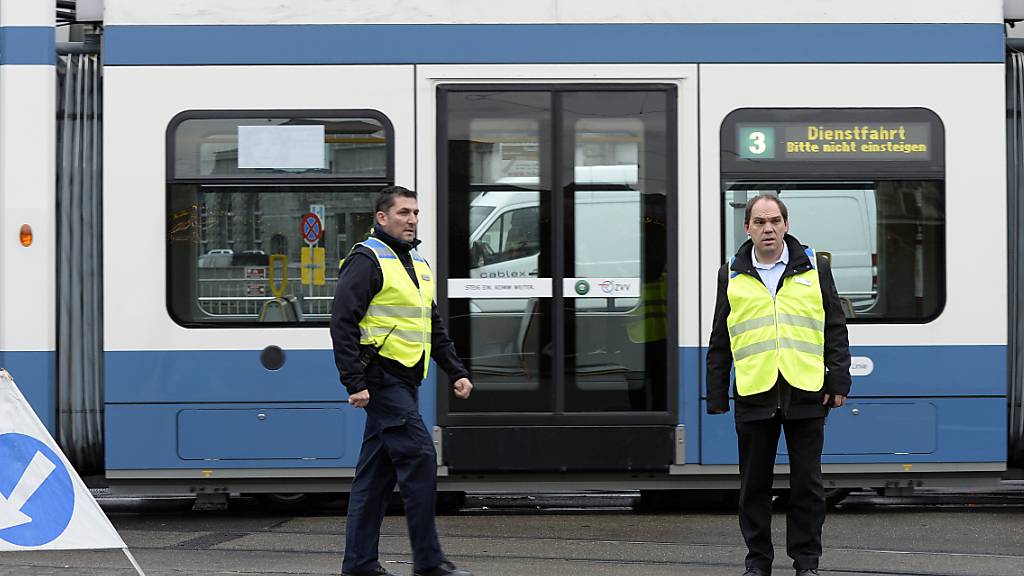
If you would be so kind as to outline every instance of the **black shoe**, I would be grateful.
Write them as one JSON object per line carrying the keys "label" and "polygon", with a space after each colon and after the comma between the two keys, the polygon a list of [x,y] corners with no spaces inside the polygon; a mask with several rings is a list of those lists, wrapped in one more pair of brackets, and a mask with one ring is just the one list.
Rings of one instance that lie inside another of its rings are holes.
{"label": "black shoe", "polygon": [[457,569],[455,565],[449,561],[445,561],[440,565],[431,569],[414,569],[413,576],[473,576],[472,572]]}
{"label": "black shoe", "polygon": [[816,569],[797,569],[794,576],[819,576],[819,571]]}
{"label": "black shoe", "polygon": [[367,572],[349,573],[343,571],[342,576],[399,576],[388,571],[382,567],[379,567],[375,569]]}
{"label": "black shoe", "polygon": [[747,567],[745,572],[744,572],[743,576],[770,576],[770,574],[759,569],[754,567]]}

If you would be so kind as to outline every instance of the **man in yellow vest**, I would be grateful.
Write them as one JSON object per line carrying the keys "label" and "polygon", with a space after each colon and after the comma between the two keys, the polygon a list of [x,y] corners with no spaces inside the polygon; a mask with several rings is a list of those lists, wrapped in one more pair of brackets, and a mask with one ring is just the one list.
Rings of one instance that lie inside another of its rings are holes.
{"label": "man in yellow vest", "polygon": [[707,359],[707,413],[721,414],[729,411],[730,368],[735,368],[734,400],[741,486],[739,509],[740,528],[748,548],[745,576],[770,576],[774,557],[771,532],[773,470],[780,432],[784,431],[789,456],[791,493],[787,513],[787,550],[798,576],[817,575],[822,548],[821,533],[826,508],[821,470],[825,418],[830,408],[842,406],[851,386],[849,345],[844,313],[827,260],[789,235],[788,212],[782,201],[773,194],[761,194],[746,203],[744,227],[750,238],[719,271],[717,298]]}
{"label": "man in yellow vest", "polygon": [[457,356],[433,301],[436,280],[428,264],[416,251],[419,208],[415,192],[397,185],[382,189],[376,201],[374,233],[357,245],[345,260],[340,270],[330,326],[337,368],[350,405],[365,409],[366,419],[363,441],[349,500],[343,576],[389,576],[378,560],[378,541],[389,497],[397,482],[404,505],[413,552],[413,576],[472,576],[469,572],[458,569],[443,555],[435,527],[436,455],[432,440],[421,418],[418,406],[418,386],[426,376],[431,358],[449,375],[456,398],[467,399],[472,389],[468,371]]}

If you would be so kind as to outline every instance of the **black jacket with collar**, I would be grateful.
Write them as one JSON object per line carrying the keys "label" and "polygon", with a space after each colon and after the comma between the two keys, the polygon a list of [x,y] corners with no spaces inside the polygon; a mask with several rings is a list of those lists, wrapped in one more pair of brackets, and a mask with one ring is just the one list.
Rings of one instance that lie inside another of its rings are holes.
{"label": "black jacket with collar", "polygon": [[[820,392],[807,392],[790,386],[780,373],[774,387],[765,392],[748,396],[737,396],[733,390],[736,408],[735,421],[752,421],[772,418],[778,411],[785,420],[827,416],[828,408],[822,405],[824,394],[848,396],[851,387],[849,342],[844,314],[828,261],[823,256],[817,255],[817,267],[825,315],[824,344],[824,386]],[[716,303],[707,357],[707,410],[709,414],[729,411],[730,375],[733,362],[727,323],[730,307],[727,294],[731,264],[727,262],[719,270]],[[780,290],[785,278],[811,270],[812,265],[803,245],[795,238],[787,234],[784,238],[789,251],[789,261],[777,286]],[[763,283],[753,264],[751,256],[753,244],[749,239],[738,250],[731,267],[734,272],[749,275]]]}
{"label": "black jacket with collar", "polygon": [[[330,327],[336,364],[342,383],[350,394],[369,388],[363,367],[359,360],[361,350],[359,323],[363,318],[373,298],[383,287],[383,274],[375,255],[365,245],[358,245],[346,258],[341,268],[333,303]],[[452,382],[471,375],[456,354],[454,344],[449,337],[435,304],[432,303],[431,356],[448,375]],[[410,243],[389,235],[376,225],[372,236],[384,242],[394,250],[415,284],[419,286],[410,251],[421,243],[418,239]],[[407,367],[398,362],[378,355],[374,362],[390,374],[412,387],[418,386],[422,379],[424,357],[414,367]]]}

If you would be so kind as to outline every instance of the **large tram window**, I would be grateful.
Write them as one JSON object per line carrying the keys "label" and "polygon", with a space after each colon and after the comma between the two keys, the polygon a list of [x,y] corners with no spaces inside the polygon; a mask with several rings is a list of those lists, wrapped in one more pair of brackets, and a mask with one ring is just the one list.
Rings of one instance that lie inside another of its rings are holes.
{"label": "large tram window", "polygon": [[804,244],[830,255],[836,287],[850,322],[926,322],[938,315],[945,301],[945,213],[942,181],[933,180],[885,180],[881,181],[812,183],[727,182],[724,196],[725,232],[724,245],[727,258],[747,239],[743,229],[744,207],[749,198],[766,191],[777,193],[788,208],[791,234]]}
{"label": "large tram window", "polygon": [[[373,205],[377,190],[393,181],[392,153],[387,120],[375,113],[360,112],[358,117],[333,117],[329,114],[226,112],[222,113],[186,112],[173,121],[168,131],[168,194],[167,303],[172,319],[185,326],[273,326],[328,322],[340,263],[352,246],[367,236],[373,221]],[[303,217],[310,212],[321,218],[322,236],[310,247],[302,235]]]}

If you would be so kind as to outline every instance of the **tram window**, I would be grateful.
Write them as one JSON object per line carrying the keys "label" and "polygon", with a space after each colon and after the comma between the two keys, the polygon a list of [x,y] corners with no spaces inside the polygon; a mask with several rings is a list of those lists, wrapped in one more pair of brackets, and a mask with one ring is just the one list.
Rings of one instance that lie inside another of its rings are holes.
{"label": "tram window", "polygon": [[776,193],[788,207],[791,235],[818,251],[829,253],[837,289],[849,321],[869,323],[928,322],[940,313],[945,301],[945,225],[943,182],[934,180],[884,180],[880,181],[810,183],[726,182],[723,198],[725,256],[730,257],[746,239],[743,227],[744,208],[748,199],[765,192]]}
{"label": "tram window", "polygon": [[[346,113],[273,112],[269,113],[240,112],[185,112],[174,120],[169,128],[167,205],[168,209],[167,298],[169,313],[177,323],[191,327],[327,324],[336,284],[338,267],[352,246],[368,236],[373,220],[374,200],[379,189],[392,183],[393,167],[390,123],[376,112],[359,111]],[[301,231],[306,213],[318,214],[323,232],[311,250]],[[245,128],[259,128],[257,137],[246,136]]]}
{"label": "tram window", "polygon": [[[170,312],[178,322],[187,325],[263,324],[328,321],[337,279],[338,264],[352,246],[368,235],[377,190],[377,186],[288,187],[213,186],[182,184],[170,186],[169,205],[173,221],[169,247],[169,270],[168,283]],[[319,243],[324,255],[322,282],[318,284],[315,273],[309,283],[303,283],[303,250],[307,246],[299,234],[300,218],[313,205],[322,205],[324,209],[324,234]],[[279,287],[280,298],[274,298],[274,284]]]}

